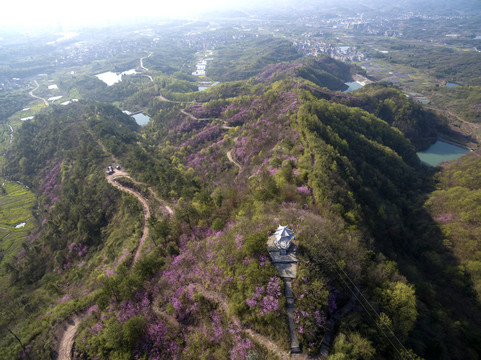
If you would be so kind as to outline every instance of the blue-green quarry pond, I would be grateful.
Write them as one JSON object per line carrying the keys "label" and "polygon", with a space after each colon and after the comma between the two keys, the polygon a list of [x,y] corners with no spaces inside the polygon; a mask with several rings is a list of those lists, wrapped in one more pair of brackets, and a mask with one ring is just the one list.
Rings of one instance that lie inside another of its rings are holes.
{"label": "blue-green quarry pond", "polygon": [[131,116],[134,118],[138,125],[143,126],[147,124],[149,122],[150,118],[150,117],[142,113],[138,113],[138,114]]}
{"label": "blue-green quarry pond", "polygon": [[442,162],[447,161],[451,161],[456,160],[464,154],[470,150],[438,140],[426,150],[418,152],[417,154],[421,161],[425,164],[431,166],[436,166]]}
{"label": "blue-green quarry pond", "polygon": [[348,88],[343,92],[350,92],[358,89],[363,87],[363,85],[358,82],[354,81],[352,82],[347,82],[344,84],[348,86]]}

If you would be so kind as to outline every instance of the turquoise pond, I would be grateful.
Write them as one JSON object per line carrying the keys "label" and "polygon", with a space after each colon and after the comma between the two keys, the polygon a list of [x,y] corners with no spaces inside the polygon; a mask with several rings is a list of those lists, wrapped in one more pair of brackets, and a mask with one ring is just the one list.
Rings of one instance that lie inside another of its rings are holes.
{"label": "turquoise pond", "polygon": [[363,87],[363,85],[359,83],[354,81],[355,82],[347,82],[344,84],[348,86],[348,89],[343,92],[350,92],[358,89]]}
{"label": "turquoise pond", "polygon": [[150,117],[142,113],[138,113],[138,114],[131,116],[134,118],[138,125],[143,126],[147,124],[150,120]]}
{"label": "turquoise pond", "polygon": [[464,154],[470,150],[438,140],[426,150],[418,152],[417,154],[421,161],[425,164],[431,166],[436,166],[442,162],[447,161],[451,161],[456,160]]}

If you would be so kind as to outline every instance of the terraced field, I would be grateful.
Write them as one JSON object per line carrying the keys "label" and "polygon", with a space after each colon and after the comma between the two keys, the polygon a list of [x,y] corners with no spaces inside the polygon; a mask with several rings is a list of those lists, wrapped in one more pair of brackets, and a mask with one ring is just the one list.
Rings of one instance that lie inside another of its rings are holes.
{"label": "terraced field", "polygon": [[34,220],[32,211],[35,203],[35,195],[23,185],[14,182],[2,181],[0,188],[0,256],[3,261],[7,261],[20,251],[22,244],[27,238],[30,230],[34,228]]}

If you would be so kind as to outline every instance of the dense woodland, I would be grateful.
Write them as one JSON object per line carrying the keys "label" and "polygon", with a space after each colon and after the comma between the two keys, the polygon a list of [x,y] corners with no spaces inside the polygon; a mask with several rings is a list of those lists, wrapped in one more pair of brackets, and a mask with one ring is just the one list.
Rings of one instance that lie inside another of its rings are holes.
{"label": "dense woodland", "polygon": [[[274,355],[242,330],[248,328],[288,350],[289,341],[283,285],[267,253],[266,240],[279,224],[290,224],[299,242],[299,270],[294,286],[297,331],[304,352],[317,356],[330,322],[338,318],[329,359],[475,359],[481,356],[481,326],[479,322],[480,263],[478,242],[477,159],[474,155],[438,174],[422,165],[414,152],[432,143],[439,133],[448,132],[444,119],[414,102],[388,83],[369,85],[357,92],[345,94],[338,91],[360,69],[323,57],[307,60],[298,59],[294,51],[284,53],[285,41],[249,40],[259,54],[243,64],[241,49],[224,47],[211,73],[228,82],[198,93],[189,74],[155,72],[152,82],[135,77],[108,88],[94,77],[64,78],[58,85],[78,92],[81,101],[65,107],[51,107],[20,127],[8,152],[4,175],[32,187],[37,197],[36,220],[38,225],[16,258],[2,262],[1,358],[54,358],[58,340],[57,328],[73,313],[84,314],[76,339],[76,359],[196,359],[272,359]],[[149,224],[150,233],[140,261],[133,264],[132,254],[142,231],[142,209],[137,200],[106,183],[104,172],[113,154],[139,184],[129,184],[147,196],[153,192],[172,207],[173,215],[163,210],[158,202]],[[153,117],[143,129],[113,105],[95,102],[137,104]],[[164,102],[157,94],[178,102]],[[228,160],[229,151],[239,167]]]}

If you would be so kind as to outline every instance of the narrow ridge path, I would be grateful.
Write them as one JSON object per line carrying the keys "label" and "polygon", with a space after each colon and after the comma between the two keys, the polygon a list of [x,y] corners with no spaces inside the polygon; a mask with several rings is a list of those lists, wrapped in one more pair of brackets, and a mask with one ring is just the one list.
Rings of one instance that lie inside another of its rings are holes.
{"label": "narrow ridge path", "polygon": [[[239,168],[239,172],[240,171],[242,170],[242,166],[236,161],[234,160],[232,155],[233,149],[232,149],[228,151],[227,152],[226,154],[229,161]],[[234,143],[237,141],[238,137],[236,137],[233,139]]]}
{"label": "narrow ridge path", "polygon": [[232,154],[233,149],[232,149],[230,150],[229,150],[226,154],[228,158],[229,161],[239,168],[239,171],[242,170],[242,166],[237,162],[233,159]]}
{"label": "narrow ridge path", "polygon": [[142,196],[141,194],[134,190],[124,186],[117,182],[116,179],[118,177],[124,177],[129,179],[135,182],[126,171],[118,170],[112,174],[106,176],[107,181],[112,185],[120,190],[133,195],[139,200],[141,204],[143,209],[144,221],[142,233],[142,237],[140,239],[134,255],[133,266],[139,260],[142,248],[144,243],[148,236],[149,232],[148,224],[148,220],[151,216],[151,211],[147,199]]}
{"label": "narrow ridge path", "polygon": [[80,315],[77,315],[71,319],[67,320],[68,325],[66,327],[62,338],[60,342],[58,353],[58,360],[70,360],[73,346],[74,342],[74,338],[81,319],[84,316]]}
{"label": "narrow ridge path", "polygon": [[166,98],[160,93],[159,94],[158,98],[162,101],[166,102],[182,104],[198,104],[201,102],[191,101],[178,101],[170,100]]}
{"label": "narrow ridge path", "polygon": [[192,120],[199,121],[210,121],[214,119],[204,118],[198,118],[193,115],[194,114],[189,113],[183,109],[181,109],[180,112],[185,115],[192,119]]}
{"label": "narrow ridge path", "polygon": [[[134,266],[140,257],[142,247],[149,234],[148,223],[151,213],[148,201],[138,192],[122,185],[116,181],[116,177],[125,177],[138,184],[125,170],[117,170],[112,174],[106,174],[106,179],[108,183],[122,191],[134,195],[140,202],[143,209],[144,221],[142,235],[136,248],[131,266]],[[59,342],[58,351],[58,360],[71,360],[71,358],[74,342],[74,338],[82,319],[85,315],[85,311],[82,313],[74,316],[74,317],[67,320],[68,325],[65,328]],[[108,153],[104,145],[98,140],[99,144],[104,151]],[[112,154],[111,157],[113,164],[118,163]],[[166,207],[170,213],[172,210],[168,207]],[[154,191],[149,188],[152,193]]]}
{"label": "narrow ridge path", "polygon": [[[280,360],[289,360],[290,357],[288,352],[280,348],[277,344],[267,337],[260,334],[251,329],[242,328],[242,331],[247,334],[253,339],[268,349],[277,356]],[[230,313],[229,312],[229,308],[227,300],[223,295],[217,292],[212,291],[205,289],[202,285],[198,284],[194,284],[195,290],[201,293],[204,297],[213,302],[217,303],[226,314]],[[239,319],[235,316],[231,315],[232,319],[240,325]]]}

